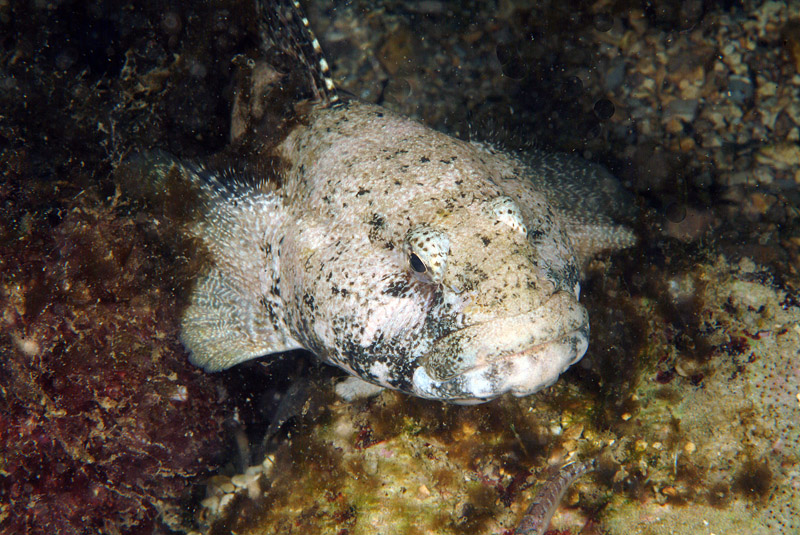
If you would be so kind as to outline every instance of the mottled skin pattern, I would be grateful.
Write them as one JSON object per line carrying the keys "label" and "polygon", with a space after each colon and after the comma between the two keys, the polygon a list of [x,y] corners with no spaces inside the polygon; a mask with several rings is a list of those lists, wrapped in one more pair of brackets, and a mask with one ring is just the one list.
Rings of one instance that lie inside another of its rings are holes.
{"label": "mottled skin pattern", "polygon": [[206,217],[190,231],[208,248],[215,265],[197,287],[183,319],[183,340],[194,363],[212,372],[261,355],[303,347],[367,382],[423,397],[458,403],[486,402],[508,391],[521,397],[549,385],[587,350],[589,324],[585,309],[578,303],[580,263],[599,250],[628,246],[635,240],[628,230],[595,213],[565,213],[556,209],[549,186],[536,181],[538,170],[507,153],[457,140],[378,106],[352,101],[333,106],[314,104],[273,150],[283,164],[280,187],[224,187],[211,175],[200,173],[189,178],[205,192]]}

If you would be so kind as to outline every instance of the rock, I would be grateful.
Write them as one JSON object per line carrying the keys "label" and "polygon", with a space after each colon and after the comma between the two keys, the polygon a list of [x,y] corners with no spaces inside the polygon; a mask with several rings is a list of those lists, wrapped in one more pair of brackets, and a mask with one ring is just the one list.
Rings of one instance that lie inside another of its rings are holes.
{"label": "rock", "polygon": [[754,90],[752,82],[748,77],[734,75],[729,78],[727,88],[726,96],[737,104],[742,105],[749,101],[753,98]]}
{"label": "rock", "polygon": [[662,120],[668,122],[674,118],[679,119],[684,122],[692,122],[696,116],[699,105],[698,99],[676,99],[668,103],[665,109]]}

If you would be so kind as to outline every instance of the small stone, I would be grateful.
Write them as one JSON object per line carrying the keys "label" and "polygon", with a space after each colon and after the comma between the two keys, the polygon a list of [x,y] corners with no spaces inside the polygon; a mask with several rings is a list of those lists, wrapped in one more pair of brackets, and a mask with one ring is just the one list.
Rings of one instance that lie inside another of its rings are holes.
{"label": "small stone", "polygon": [[606,71],[604,79],[604,87],[606,91],[611,92],[615,91],[622,85],[625,78],[626,66],[625,61],[621,58],[617,58],[612,60],[610,68]]}
{"label": "small stone", "polygon": [[684,152],[688,152],[692,151],[695,147],[695,143],[694,139],[688,137],[680,139],[680,149]]}
{"label": "small stone", "polygon": [[230,479],[224,476],[216,475],[209,480],[207,487],[207,491],[211,496],[216,496],[234,491],[235,489],[230,482]]}
{"label": "small stone", "polygon": [[684,446],[684,450],[687,454],[691,454],[695,452],[696,450],[696,445],[692,442],[687,442]]}
{"label": "small stone", "polygon": [[736,103],[739,104],[743,104],[753,98],[754,89],[751,80],[747,77],[734,75],[729,78],[726,92],[726,96]]}
{"label": "small stone", "polygon": [[223,511],[232,503],[235,498],[235,494],[225,494],[219,498],[219,502],[218,509],[219,511]]}
{"label": "small stone", "polygon": [[755,263],[751,259],[747,257],[743,257],[739,262],[738,266],[740,273],[752,273],[756,271],[757,267]]}
{"label": "small stone", "polygon": [[231,483],[236,487],[245,488],[256,479],[256,476],[250,476],[243,474],[236,474],[231,479]]}
{"label": "small stone", "polygon": [[757,162],[762,164],[774,166],[779,169],[794,168],[800,165],[800,147],[793,143],[782,143],[778,144],[762,147],[756,155]]}
{"label": "small stone", "polygon": [[469,423],[465,422],[462,426],[462,432],[465,437],[470,437],[474,435],[477,431],[477,430],[476,426],[471,423]]}
{"label": "small stone", "polygon": [[575,506],[580,500],[580,493],[578,492],[570,492],[567,496],[565,500],[564,500],[567,505],[571,506]]}
{"label": "small stone", "polygon": [[672,117],[669,121],[667,121],[665,129],[668,133],[673,134],[678,134],[682,132],[684,127],[683,123],[680,119],[676,117]]}
{"label": "small stone", "polygon": [[676,99],[668,103],[664,111],[663,120],[668,123],[672,118],[677,118],[685,122],[690,122],[694,120],[698,111],[699,103],[697,99]]}
{"label": "small stone", "polygon": [[268,454],[270,455],[265,456],[264,460],[261,465],[262,471],[263,474],[268,475],[270,474],[275,465],[275,458],[273,454]]}
{"label": "small stone", "polygon": [[764,82],[758,85],[757,93],[760,98],[775,96],[777,92],[777,84],[773,82]]}
{"label": "small stone", "polygon": [[210,510],[212,513],[216,513],[217,510],[218,512],[220,500],[218,496],[211,496],[201,501],[200,504],[203,507]]}
{"label": "small stone", "polygon": [[12,334],[12,339],[19,351],[20,351],[27,356],[32,357],[38,354],[41,348],[37,341],[31,338],[28,338],[14,334]]}
{"label": "small stone", "polygon": [[675,365],[675,369],[678,374],[682,377],[687,378],[697,374],[701,367],[701,365],[696,361],[690,358],[681,357],[677,359]]}
{"label": "small stone", "polygon": [[584,429],[584,424],[577,424],[569,427],[564,434],[564,437],[569,440],[576,440],[582,436]]}

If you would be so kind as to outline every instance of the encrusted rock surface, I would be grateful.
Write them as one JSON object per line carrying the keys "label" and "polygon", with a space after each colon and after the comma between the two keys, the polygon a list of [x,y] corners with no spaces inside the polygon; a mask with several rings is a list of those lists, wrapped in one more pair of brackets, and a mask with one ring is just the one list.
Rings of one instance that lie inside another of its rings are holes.
{"label": "encrusted rock surface", "polygon": [[[756,534],[796,532],[800,510],[797,445],[800,441],[800,310],[797,289],[781,287],[766,270],[745,257],[736,264],[721,256],[698,258],[698,264],[671,272],[658,287],[651,281],[623,292],[606,290],[606,296],[629,315],[625,321],[637,323],[637,342],[594,352],[587,357],[596,361],[543,393],[519,400],[505,399],[480,407],[452,407],[385,392],[375,399],[355,404],[338,402],[316,403],[270,460],[256,490],[240,485],[230,488],[235,497],[204,515],[205,522],[217,517],[209,532],[266,533],[318,532],[335,533],[503,533],[513,528],[534,495],[535,485],[567,459],[599,456],[599,472],[580,481],[568,494],[566,512],[556,517],[555,525],[574,533],[726,533],[740,529]],[[609,365],[609,358],[620,359],[618,371]],[[613,341],[601,334],[596,343]]]}

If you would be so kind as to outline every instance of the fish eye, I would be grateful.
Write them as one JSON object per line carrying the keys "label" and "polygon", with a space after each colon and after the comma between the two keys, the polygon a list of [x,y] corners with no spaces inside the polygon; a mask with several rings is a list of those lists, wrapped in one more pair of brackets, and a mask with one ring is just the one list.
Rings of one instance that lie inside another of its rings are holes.
{"label": "fish eye", "polygon": [[413,270],[418,273],[423,273],[427,271],[427,268],[420,258],[415,253],[411,253],[409,257],[409,262]]}
{"label": "fish eye", "polygon": [[527,228],[524,222],[520,208],[509,196],[500,196],[491,201],[489,205],[497,221],[502,223],[512,228],[513,230],[522,234],[527,234]]}
{"label": "fish eye", "polygon": [[404,243],[404,250],[407,256],[410,269],[415,277],[424,282],[439,284],[443,282],[447,264],[450,244],[448,236],[442,231],[424,224],[410,228],[406,235]]}

